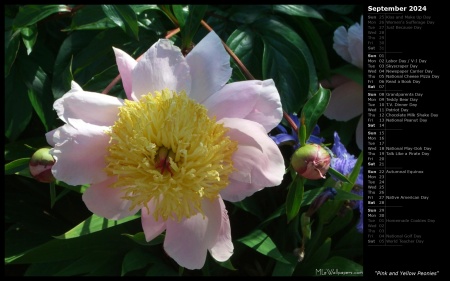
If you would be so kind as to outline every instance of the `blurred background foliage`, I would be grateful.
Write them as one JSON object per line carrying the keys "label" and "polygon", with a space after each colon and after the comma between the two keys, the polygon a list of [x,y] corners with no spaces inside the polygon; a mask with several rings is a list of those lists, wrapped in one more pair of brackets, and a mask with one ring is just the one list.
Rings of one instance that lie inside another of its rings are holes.
{"label": "blurred background foliage", "polygon": [[[355,5],[150,5],[5,5],[5,255],[5,275],[53,275],[57,276],[80,275],[120,275],[124,276],[147,275],[229,275],[288,276],[315,275],[318,268],[362,273],[362,236],[355,228],[359,215],[350,211],[339,215],[336,210],[352,196],[344,193],[323,205],[311,226],[311,238],[307,241],[304,260],[299,263],[295,249],[301,246],[300,216],[325,186],[336,183],[330,178],[322,181],[306,181],[303,195],[298,200],[300,212],[288,222],[285,204],[289,188],[295,183],[288,172],[281,186],[265,189],[238,203],[226,202],[230,217],[235,252],[228,262],[218,263],[208,256],[205,267],[201,270],[190,271],[181,269],[163,252],[161,236],[148,243],[143,239],[139,216],[115,222],[93,216],[80,199],[85,186],[69,186],[61,182],[54,184],[39,183],[31,178],[28,169],[28,160],[36,149],[47,146],[45,133],[61,125],[53,108],[53,102],[70,89],[70,82],[74,79],[85,91],[102,92],[119,75],[112,47],[117,47],[137,58],[159,39],[180,28],[179,32],[169,38],[186,51],[209,32],[201,20],[211,27],[242,62],[256,79],[273,79],[280,93],[284,112],[300,114],[306,102],[319,90],[319,81],[337,73],[351,77],[355,69],[339,57],[332,48],[334,30],[341,25],[348,26],[360,20],[363,7]],[[333,140],[333,132],[338,132],[342,142],[353,156],[359,154],[354,134],[358,118],[345,122],[339,122],[320,117],[317,122],[321,129],[321,136],[330,144]],[[233,70],[231,82],[248,79],[240,67],[231,59]],[[108,94],[124,98],[125,94],[120,81],[110,89]],[[280,147],[287,163],[293,151],[290,147]]]}

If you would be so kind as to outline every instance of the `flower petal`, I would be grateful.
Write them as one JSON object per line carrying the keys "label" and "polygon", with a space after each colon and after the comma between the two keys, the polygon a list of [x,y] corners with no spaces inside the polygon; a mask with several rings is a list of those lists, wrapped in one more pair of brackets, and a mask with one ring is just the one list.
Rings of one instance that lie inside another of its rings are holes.
{"label": "flower petal", "polygon": [[251,183],[247,183],[229,178],[229,183],[227,187],[225,189],[221,190],[220,194],[224,200],[226,200],[230,202],[238,202],[252,195],[256,192],[262,189],[264,187],[259,186],[255,186],[255,185]]}
{"label": "flower petal", "polygon": [[219,262],[223,262],[229,259],[233,253],[234,248],[231,237],[231,230],[228,213],[225,207],[225,205],[222,199],[219,200],[222,215],[220,229],[217,239],[214,243],[210,248],[210,252],[213,258]]}
{"label": "flower petal", "polygon": [[213,31],[211,31],[193,48],[186,57],[186,60],[189,65],[192,79],[192,85],[190,95],[190,97],[201,103],[207,98],[226,84],[231,76],[232,70],[230,66],[230,57],[226,51],[219,36]]}
{"label": "flower petal", "polygon": [[[363,63],[364,65],[363,56],[363,25],[358,23],[353,24],[348,30],[348,45],[349,53],[351,57],[351,63],[361,69],[363,69]],[[362,16],[361,18],[361,24],[362,22]]]}
{"label": "flower petal", "polygon": [[343,84],[332,90],[331,97],[328,106],[325,111],[324,114],[327,118],[334,119],[338,121],[347,121],[363,113],[363,89],[361,85],[353,81],[349,81]]}
{"label": "flower petal", "polygon": [[164,220],[160,217],[157,221],[154,218],[153,214],[155,207],[153,203],[153,199],[147,204],[148,208],[148,212],[146,208],[142,208],[141,211],[141,215],[142,219],[141,220],[146,240],[148,242],[152,240],[160,234],[166,229],[166,224]]}
{"label": "flower petal", "polygon": [[132,92],[132,71],[135,67],[137,65],[137,61],[125,52],[117,48],[113,47],[119,72],[120,73],[123,86],[128,99],[132,100],[131,94]]}
{"label": "flower petal", "polygon": [[143,95],[166,89],[177,91],[185,90],[188,95],[190,93],[191,85],[191,77],[189,71],[189,67],[179,48],[173,44],[170,40],[165,39],[161,39],[156,43],[145,53],[132,71],[132,100],[138,100]]}
{"label": "flower petal", "polygon": [[262,81],[258,80],[253,80],[231,83],[226,85],[203,103],[208,108],[208,112],[211,117],[216,116],[218,120],[225,118],[241,118],[254,121],[260,123],[265,129],[268,132],[278,125],[282,119],[283,113],[279,94],[272,79]]}
{"label": "flower petal", "polygon": [[191,269],[198,269],[202,268],[205,262],[208,248],[212,246],[217,241],[219,233],[221,227],[222,211],[220,203],[220,197],[212,201],[207,199],[203,200],[202,205],[204,216],[200,213],[197,214],[180,222],[172,220],[166,222],[167,229],[164,244],[164,248],[168,255],[174,259],[179,265]]}
{"label": "flower petal", "polygon": [[337,54],[341,56],[344,60],[351,63],[351,56],[348,47],[349,44],[348,39],[348,33],[345,27],[344,26],[340,26],[335,30],[333,39],[334,43],[333,42],[333,47]]}
{"label": "flower petal", "polygon": [[363,116],[362,114],[357,125],[356,132],[356,141],[357,145],[360,150],[363,150],[364,139],[363,124]]}
{"label": "flower petal", "polygon": [[54,108],[58,115],[58,117],[66,123],[70,123],[72,119],[80,119],[88,123],[101,126],[112,126],[117,119],[117,115],[119,111],[119,107],[123,105],[123,100],[119,98],[93,92],[83,91],[79,85],[76,82],[72,81],[71,90],[54,102]]}
{"label": "flower petal", "polygon": [[139,211],[138,206],[130,211],[131,201],[122,199],[124,195],[122,188],[114,188],[110,186],[116,181],[116,177],[109,177],[104,181],[96,184],[92,184],[83,194],[82,198],[87,207],[93,214],[113,220],[118,220],[133,215]]}
{"label": "flower petal", "polygon": [[105,180],[107,176],[103,169],[106,167],[105,158],[110,138],[105,132],[108,128],[103,126],[98,126],[86,123],[81,120],[75,119],[71,121],[72,125],[64,125],[46,134],[46,138],[50,144],[54,143],[54,147],[49,151],[57,161],[52,168],[52,172],[56,179],[63,181],[68,184],[75,185],[93,183],[97,183]]}
{"label": "flower petal", "polygon": [[[278,185],[282,182],[285,170],[284,160],[278,147],[272,139],[266,134],[266,130],[258,123],[248,120],[236,118],[223,118],[217,122],[223,123],[225,127],[229,128],[228,134],[231,139],[238,142],[238,148],[232,157],[233,165],[237,170],[230,175],[230,179],[246,183],[251,184],[251,192],[244,192],[248,196],[264,187],[274,186]],[[225,200],[229,200],[224,195],[226,192],[221,194]]]}

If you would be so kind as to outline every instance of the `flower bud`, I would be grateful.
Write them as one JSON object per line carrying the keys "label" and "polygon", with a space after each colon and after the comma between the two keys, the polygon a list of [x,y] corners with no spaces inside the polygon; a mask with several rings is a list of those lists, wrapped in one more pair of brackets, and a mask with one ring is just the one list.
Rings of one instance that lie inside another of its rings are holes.
{"label": "flower bud", "polygon": [[325,175],[328,170],[330,166],[331,157],[327,150],[321,146],[313,143],[309,143],[301,147],[297,150],[294,153],[291,160],[291,164],[296,172],[300,175],[308,179],[316,179],[325,178],[324,174]]}
{"label": "flower bud", "polygon": [[40,182],[47,183],[53,182],[55,179],[51,171],[52,166],[54,165],[55,161],[53,157],[49,152],[50,148],[41,148],[34,153],[31,158],[29,162],[29,167],[30,173],[33,177],[35,179]]}

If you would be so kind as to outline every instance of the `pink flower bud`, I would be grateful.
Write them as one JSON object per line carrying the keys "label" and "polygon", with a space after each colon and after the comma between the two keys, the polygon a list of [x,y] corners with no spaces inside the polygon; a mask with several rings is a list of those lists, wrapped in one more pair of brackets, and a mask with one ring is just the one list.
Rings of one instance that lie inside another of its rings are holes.
{"label": "pink flower bud", "polygon": [[300,175],[308,179],[316,179],[325,178],[324,174],[325,175],[328,170],[330,166],[331,157],[329,153],[321,146],[317,144],[306,144],[295,151],[294,155],[293,155],[291,160],[291,164],[296,172]]}
{"label": "pink flower bud", "polygon": [[31,158],[29,162],[29,167],[30,173],[33,177],[35,179],[40,182],[47,183],[53,182],[55,179],[51,171],[51,169],[55,161],[53,157],[49,152],[50,148],[41,148],[34,153]]}

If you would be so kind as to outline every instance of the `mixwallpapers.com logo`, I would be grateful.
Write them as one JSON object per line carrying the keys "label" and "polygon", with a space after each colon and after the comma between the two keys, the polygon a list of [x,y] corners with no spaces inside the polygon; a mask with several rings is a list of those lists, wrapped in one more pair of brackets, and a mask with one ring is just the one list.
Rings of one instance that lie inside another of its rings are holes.
{"label": "mixwallpapers.com logo", "polygon": [[332,269],[326,268],[328,269],[315,269],[315,274],[319,276],[362,276],[363,272],[361,271],[356,272],[350,271],[344,271],[337,269]]}

